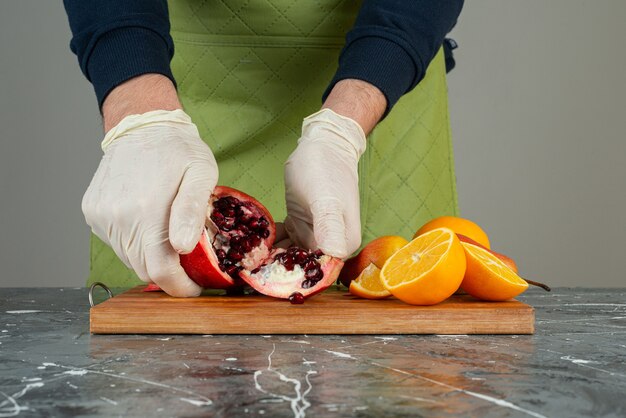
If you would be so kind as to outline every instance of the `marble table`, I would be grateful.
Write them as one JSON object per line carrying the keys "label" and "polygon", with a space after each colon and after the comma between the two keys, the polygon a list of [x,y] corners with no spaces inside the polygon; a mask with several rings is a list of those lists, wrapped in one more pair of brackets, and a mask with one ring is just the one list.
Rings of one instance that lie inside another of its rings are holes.
{"label": "marble table", "polygon": [[334,417],[499,416],[566,417],[626,417],[626,289],[555,289],[551,294],[532,289],[520,298],[536,308],[536,334],[531,336],[514,335],[494,336],[407,336],[285,335],[124,336],[90,335],[88,329],[88,301],[86,289],[56,288],[20,289],[0,289],[0,417],[25,416],[136,416]]}

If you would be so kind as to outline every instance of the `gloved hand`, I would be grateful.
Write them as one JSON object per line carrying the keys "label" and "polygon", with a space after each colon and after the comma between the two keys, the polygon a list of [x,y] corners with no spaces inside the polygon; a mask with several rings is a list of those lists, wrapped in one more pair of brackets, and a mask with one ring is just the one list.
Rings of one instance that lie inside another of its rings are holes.
{"label": "gloved hand", "polygon": [[360,125],[352,119],[341,116],[329,109],[324,109],[304,119],[301,136],[296,149],[290,156],[285,165],[285,177],[287,212],[285,227],[290,237],[297,245],[309,248],[319,248],[327,254],[340,258],[346,258],[360,246],[361,238],[358,179],[358,162],[366,147],[366,137]]}
{"label": "gloved hand", "polygon": [[218,168],[211,150],[200,138],[198,130],[183,110],[166,111],[158,110],[138,115],[129,115],[107,133],[102,143],[104,156],[83,198],[82,207],[87,223],[95,234],[112,248],[125,265],[135,271],[142,281],[155,283],[171,296],[186,297],[199,295],[202,289],[187,276],[180,264],[179,255],[191,252],[199,240],[205,222],[209,198],[218,180]]}

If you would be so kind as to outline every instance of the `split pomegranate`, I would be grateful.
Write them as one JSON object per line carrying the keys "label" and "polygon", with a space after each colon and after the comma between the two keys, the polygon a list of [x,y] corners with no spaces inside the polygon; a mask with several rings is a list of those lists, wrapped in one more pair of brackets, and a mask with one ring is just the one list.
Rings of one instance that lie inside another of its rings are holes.
{"label": "split pomegranate", "polygon": [[198,244],[191,253],[180,257],[182,266],[191,279],[203,287],[214,289],[232,289],[246,284],[262,294],[279,298],[289,299],[295,303],[302,303],[305,298],[320,292],[330,286],[336,279],[343,265],[343,261],[324,254],[320,251],[311,251],[296,247],[291,247],[287,249],[273,248],[275,237],[275,225],[271,215],[263,205],[252,197],[235,189],[223,186],[217,186],[210,200],[207,216],[206,227]]}

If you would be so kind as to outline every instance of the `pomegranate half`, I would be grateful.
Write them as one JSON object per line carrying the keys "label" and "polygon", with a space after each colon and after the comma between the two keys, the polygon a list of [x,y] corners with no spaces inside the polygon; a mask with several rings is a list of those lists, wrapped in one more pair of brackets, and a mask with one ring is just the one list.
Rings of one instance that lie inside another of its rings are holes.
{"label": "pomegranate half", "polygon": [[240,271],[244,269],[253,270],[269,257],[275,238],[275,225],[270,213],[262,204],[252,197],[235,189],[224,186],[216,186],[209,202],[205,227],[198,244],[191,253],[180,256],[181,264],[190,278],[203,287],[214,289],[226,289],[237,285]]}
{"label": "pomegranate half", "polygon": [[324,290],[335,282],[343,265],[342,260],[323,254],[320,250],[312,251],[293,246],[286,249],[275,249],[270,257],[264,264],[252,271],[243,270],[240,274],[243,280],[254,289],[263,294],[279,298],[288,299],[294,303],[303,303],[298,301],[316,294]]}

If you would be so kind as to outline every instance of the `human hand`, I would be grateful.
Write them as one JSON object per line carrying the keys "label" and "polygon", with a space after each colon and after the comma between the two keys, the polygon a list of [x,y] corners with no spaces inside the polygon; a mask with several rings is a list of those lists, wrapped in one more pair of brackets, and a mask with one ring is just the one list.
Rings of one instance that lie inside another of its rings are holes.
{"label": "human hand", "polygon": [[346,258],[360,246],[361,238],[358,179],[358,162],[366,147],[366,139],[362,127],[352,119],[339,115],[329,109],[324,109],[304,119],[301,136],[296,149],[290,156],[285,165],[285,177],[287,210],[288,214],[285,220],[285,228],[290,237],[297,245],[308,248],[320,248],[324,253],[340,258]]}
{"label": "human hand", "polygon": [[187,114],[179,109],[174,111],[158,110],[126,117],[106,134],[102,144],[104,156],[83,198],[82,207],[87,223],[95,234],[112,248],[125,265],[134,270],[142,281],[153,282],[170,295],[181,297],[198,296],[202,289],[187,276],[180,264],[179,255],[191,252],[196,245],[204,228],[209,198],[218,180],[218,168],[211,150],[201,139],[197,129]]}

